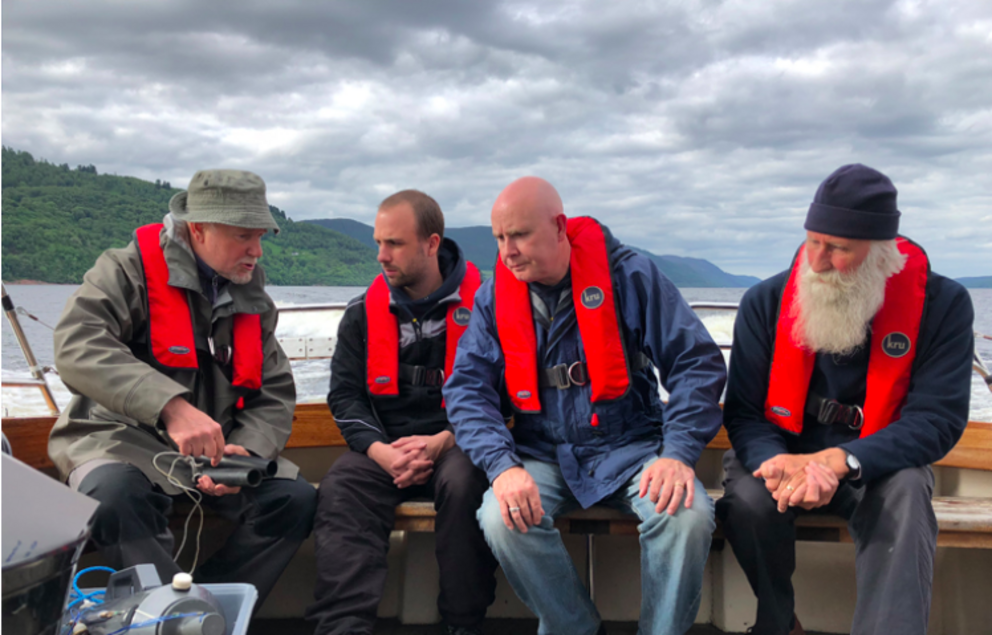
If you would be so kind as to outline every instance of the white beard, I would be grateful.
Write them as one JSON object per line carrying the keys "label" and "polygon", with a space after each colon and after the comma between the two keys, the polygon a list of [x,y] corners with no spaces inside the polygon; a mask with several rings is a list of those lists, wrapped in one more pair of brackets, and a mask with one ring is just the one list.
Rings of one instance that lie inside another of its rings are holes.
{"label": "white beard", "polygon": [[807,258],[802,258],[798,287],[797,302],[793,303],[791,314],[796,318],[792,335],[794,341],[815,352],[848,355],[854,352],[866,341],[871,321],[883,304],[887,279],[903,270],[907,257],[899,252],[894,240],[872,241],[867,258],[856,270],[843,274],[835,269],[818,275],[811,269]]}

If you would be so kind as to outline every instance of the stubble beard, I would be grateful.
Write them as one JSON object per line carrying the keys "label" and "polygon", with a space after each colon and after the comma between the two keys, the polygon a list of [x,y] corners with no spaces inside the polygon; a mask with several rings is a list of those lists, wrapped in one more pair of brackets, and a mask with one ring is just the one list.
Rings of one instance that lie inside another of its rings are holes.
{"label": "stubble beard", "polygon": [[811,270],[807,259],[802,258],[798,287],[798,301],[794,303],[791,312],[795,319],[792,337],[807,350],[844,356],[852,354],[866,342],[872,320],[884,303],[887,279],[902,270],[907,257],[899,252],[894,240],[873,242],[863,263],[855,271],[844,273],[834,270],[819,274]]}
{"label": "stubble beard", "polygon": [[[228,272],[221,273],[222,276],[226,278],[232,283],[238,285],[248,284],[253,278],[256,268],[254,268],[250,271],[240,271],[240,262],[235,270]],[[257,265],[257,262],[253,263]]]}
{"label": "stubble beard", "polygon": [[426,274],[426,264],[418,262],[411,262],[406,269],[396,269],[393,279],[386,278],[394,289],[406,289],[417,285],[423,280]]}

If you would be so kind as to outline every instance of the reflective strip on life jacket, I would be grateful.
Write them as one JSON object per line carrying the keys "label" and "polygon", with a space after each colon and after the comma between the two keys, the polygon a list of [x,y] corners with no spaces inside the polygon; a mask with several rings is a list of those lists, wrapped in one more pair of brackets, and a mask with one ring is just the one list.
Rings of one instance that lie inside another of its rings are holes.
{"label": "reflective strip on life jacket", "polygon": [[[136,230],[136,237],[145,277],[149,308],[148,325],[151,354],[158,363],[166,367],[198,369],[192,318],[185,290],[168,285],[169,272],[159,238],[163,224],[150,224]],[[262,370],[264,361],[261,322],[261,316],[257,314],[234,314],[232,347],[233,385],[251,390],[260,390],[262,383]]]}
{"label": "reflective strip on life jacket", "polygon": [[[384,277],[381,273],[368,289],[365,299],[367,330],[366,363],[367,375],[367,386],[370,393],[377,396],[399,396],[399,326],[396,317],[390,310],[390,291]],[[459,286],[459,301],[449,303],[446,315],[445,382],[450,375],[453,367],[458,342],[468,325],[474,305],[474,296],[481,283],[481,274],[474,264],[467,262],[465,274]]]}
{"label": "reflective strip on life jacket", "polygon": [[[595,403],[623,398],[630,386],[630,376],[626,350],[621,335],[619,319],[604,231],[597,221],[587,216],[567,220],[567,235],[571,248],[570,265],[572,296],[592,390],[591,401]],[[517,280],[498,257],[495,267],[495,312],[498,332],[506,369],[505,376],[508,394],[514,406],[522,412],[540,412],[537,354],[537,343],[528,284]]]}
{"label": "reflective strip on life jacket", "polygon": [[[897,418],[907,396],[924,307],[929,267],[928,258],[922,248],[907,239],[900,237],[895,240],[900,252],[908,256],[904,269],[887,280],[883,306],[872,320],[865,403],[863,407],[864,421],[860,436],[865,437],[882,429]],[[792,310],[798,291],[798,279],[806,252],[804,245],[798,252],[781,300],[765,407],[765,417],[788,432],[801,433],[808,390],[815,362],[815,354],[793,341],[792,330],[797,319]]]}

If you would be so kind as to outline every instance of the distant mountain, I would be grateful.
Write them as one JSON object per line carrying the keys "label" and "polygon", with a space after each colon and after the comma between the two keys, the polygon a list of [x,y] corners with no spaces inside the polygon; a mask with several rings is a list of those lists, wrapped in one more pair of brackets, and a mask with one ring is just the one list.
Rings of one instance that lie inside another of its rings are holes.
{"label": "distant mountain", "polygon": [[344,234],[370,248],[377,251],[378,249],[373,237],[374,232],[374,228],[361,222],[350,219],[335,219],[305,220],[300,222],[316,225]]}
{"label": "distant mountain", "polygon": [[[473,227],[445,228],[445,236],[450,238],[459,244],[465,254],[467,259],[474,263],[482,270],[491,273],[498,251],[490,229],[486,226],[475,226]],[[373,236],[374,228],[358,221],[342,218],[301,221],[313,224],[342,233],[372,248],[377,249]]]}
{"label": "distant mountain", "polygon": [[985,289],[992,288],[992,276],[981,276],[979,277],[968,277],[956,278],[957,281],[967,288],[978,289]]}
{"label": "distant mountain", "polygon": [[[30,153],[2,147],[2,280],[28,280],[53,283],[77,283],[105,249],[125,246],[133,239],[133,231],[143,224],[160,222],[167,212],[169,199],[179,190],[157,179],[154,183],[131,177],[99,174],[93,165],[68,166],[35,159]],[[368,285],[379,272],[372,227],[352,219],[330,219],[296,222],[280,209],[270,206],[283,231],[265,237],[263,263],[270,285]],[[637,249],[652,260],[679,287],[746,287],[758,281],[757,277],[730,275],[706,260],[659,255]],[[489,226],[447,228],[446,234],[460,244],[468,259],[472,260],[489,277],[498,252]],[[970,286],[992,286],[991,278],[962,279]]]}
{"label": "distant mountain", "polygon": [[633,250],[646,256],[653,260],[660,270],[679,287],[711,287],[746,288],[760,282],[759,278],[753,276],[729,274],[707,260],[669,255],[657,255],[642,249],[631,246]]}
{"label": "distant mountain", "polygon": [[472,227],[446,228],[445,234],[459,244],[466,256],[482,270],[490,272],[487,276],[491,274],[498,255],[497,243],[493,236],[491,226],[474,226]]}
{"label": "distant mountain", "polygon": [[[661,271],[679,287],[732,287],[747,288],[760,281],[758,277],[729,274],[707,260],[666,255],[660,256],[639,248],[631,246],[635,251],[644,255],[654,261]],[[477,264],[481,270],[490,272],[497,255],[496,245],[489,226],[473,226],[469,227],[445,228],[445,235],[458,243],[469,260]],[[345,234],[366,245],[375,248],[373,237],[373,227],[351,219],[321,219],[304,221]]]}
{"label": "distant mountain", "polygon": [[[134,230],[141,225],[160,222],[167,212],[169,199],[178,191],[167,182],[148,182],[137,178],[98,174],[95,166],[56,165],[35,159],[31,154],[4,147],[2,151],[2,198],[3,220],[2,245],[2,280],[24,280],[55,283],[78,283],[103,251],[112,247],[124,247],[132,240]],[[279,209],[270,207],[282,231],[276,236],[266,236],[263,243],[264,255],[262,261],[269,283],[276,285],[368,285],[380,270],[373,250],[341,233],[308,224],[295,223]]]}

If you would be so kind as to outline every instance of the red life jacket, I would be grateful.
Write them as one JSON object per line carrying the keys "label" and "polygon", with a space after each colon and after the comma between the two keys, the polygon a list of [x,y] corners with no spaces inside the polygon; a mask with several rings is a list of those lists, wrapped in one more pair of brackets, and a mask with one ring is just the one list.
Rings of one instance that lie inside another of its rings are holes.
{"label": "red life jacket", "polygon": [[[596,220],[588,217],[578,217],[567,220],[567,237],[571,247],[570,266],[573,299],[592,392],[591,399],[593,403],[615,400],[625,396],[630,386],[630,376],[626,349],[622,340],[611,274],[611,267],[604,230]],[[527,283],[517,280],[498,257],[495,269],[495,313],[498,333],[504,357],[506,387],[513,405],[522,412],[540,412],[537,345],[529,288]],[[598,425],[598,415],[594,414],[592,426]]]}
{"label": "red life jacket", "polygon": [[[136,230],[136,239],[142,261],[148,297],[148,336],[151,355],[158,363],[168,368],[198,369],[192,318],[185,290],[168,285],[169,271],[159,239],[163,224],[150,224]],[[232,385],[251,390],[259,390],[262,385],[263,352],[261,316],[257,314],[235,314],[233,328]],[[243,406],[243,398],[238,402],[238,408]]]}
{"label": "red life jacket", "polygon": [[[924,307],[929,267],[928,259],[922,248],[907,239],[901,237],[896,239],[900,252],[908,256],[904,269],[887,280],[883,305],[872,321],[863,427],[861,437],[870,435],[882,429],[898,417],[907,396]],[[765,407],[765,418],[786,430],[797,434],[801,433],[808,390],[815,362],[815,354],[793,341],[792,334],[795,321],[791,310],[798,292],[798,278],[806,252],[804,245],[798,253],[781,300]]]}
{"label": "red life jacket", "polygon": [[[399,328],[397,318],[389,309],[390,291],[383,275],[379,274],[366,293],[365,304],[368,334],[366,352],[367,386],[370,393],[377,396],[399,396]],[[466,271],[459,288],[460,301],[448,304],[446,320],[445,380],[451,375],[458,342],[468,325],[474,303],[474,296],[481,283],[481,274],[474,264],[467,262]]]}

